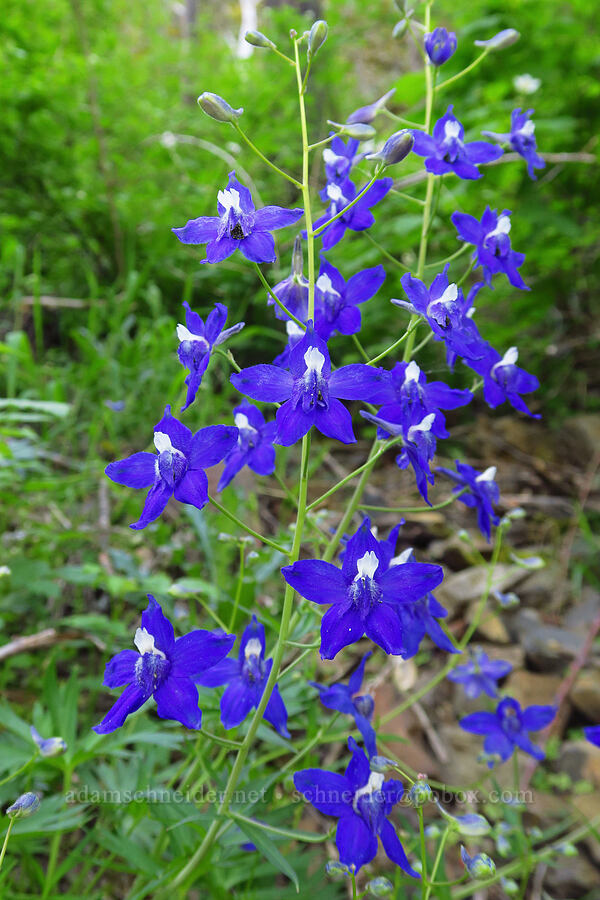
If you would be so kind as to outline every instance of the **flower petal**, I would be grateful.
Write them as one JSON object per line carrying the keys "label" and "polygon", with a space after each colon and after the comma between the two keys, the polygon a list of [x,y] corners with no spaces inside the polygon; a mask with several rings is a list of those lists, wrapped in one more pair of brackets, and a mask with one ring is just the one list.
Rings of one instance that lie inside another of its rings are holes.
{"label": "flower petal", "polygon": [[134,712],[142,706],[149,696],[141,690],[137,684],[130,684],[124,691],[109,711],[101,722],[92,729],[98,734],[105,734],[110,733],[122,726],[128,715]]}
{"label": "flower petal", "polygon": [[205,472],[201,469],[189,470],[175,488],[174,493],[175,499],[179,502],[191,505],[198,509],[202,509],[208,501],[208,481]]}
{"label": "flower petal", "polygon": [[329,381],[329,387],[331,396],[341,399],[352,400],[362,400],[369,401],[376,391],[380,391],[382,386],[386,382],[388,374],[381,368],[376,368],[359,363],[344,366],[332,372]]}
{"label": "flower petal", "polygon": [[169,485],[161,479],[153,485],[147,495],[142,513],[138,521],[129,525],[132,530],[141,530],[153,521],[158,518],[166,506],[173,491]]}
{"label": "flower petal", "polygon": [[146,629],[150,635],[154,637],[156,647],[168,656],[170,655],[175,643],[173,626],[169,620],[164,614],[160,605],[152,595],[148,595],[149,604],[142,614],[141,621],[142,628]]}
{"label": "flower petal", "polygon": [[235,642],[235,635],[227,634],[221,631],[211,631],[199,629],[190,632],[176,640],[174,647],[170,654],[172,666],[171,672],[178,677],[184,676],[196,680],[208,669],[213,667],[223,660],[232,648]]}
{"label": "flower petal", "polygon": [[305,211],[301,208],[288,209],[277,206],[266,206],[256,211],[254,218],[255,227],[258,229],[269,231],[278,229],[296,223],[302,216]]}
{"label": "flower petal", "polygon": [[204,687],[215,687],[223,685],[227,683],[233,678],[239,675],[240,671],[238,661],[231,658],[225,658],[202,673],[194,679],[196,683]]}
{"label": "flower petal", "polygon": [[389,820],[385,819],[380,832],[381,840],[387,856],[391,861],[395,863],[406,873],[412,877],[418,879],[421,877],[411,866],[401,843],[393,826]]}
{"label": "flower petal", "polygon": [[219,222],[219,217],[203,216],[188,221],[185,226],[171,229],[181,243],[188,244],[200,244],[209,242],[216,238]]}
{"label": "flower petal", "polygon": [[377,837],[372,833],[362,818],[354,814],[340,818],[336,833],[336,845],[338,849],[341,862],[348,866],[353,865],[356,872],[374,859],[377,853],[378,845]]}
{"label": "flower petal", "polygon": [[491,732],[500,732],[500,728],[498,718],[494,713],[486,711],[480,711],[468,715],[464,717],[459,721],[459,725],[465,730],[477,734],[487,734]]}
{"label": "flower petal", "polygon": [[249,236],[239,241],[239,247],[242,253],[249,261],[257,263],[268,262],[274,262],[276,258],[274,240],[273,236],[269,232],[255,231]]}
{"label": "flower petal", "polygon": [[325,436],[339,441],[346,444],[353,443],[357,441],[352,428],[352,418],[350,413],[342,403],[334,397],[330,397],[328,409],[317,407],[314,418],[315,427]]}
{"label": "flower petal", "polygon": [[155,479],[155,471],[156,455],[148,452],[138,452],[124,459],[110,463],[105,469],[105,474],[115,483],[136,489],[147,488],[151,486]]}
{"label": "flower petal", "polygon": [[333,659],[342,648],[351,644],[360,639],[365,631],[364,623],[359,614],[351,603],[345,604],[337,603],[330,607],[323,617],[321,624],[321,644],[320,651],[322,659]]}
{"label": "flower petal", "polygon": [[276,414],[277,432],[273,442],[283,446],[291,446],[303,437],[311,429],[315,422],[315,411],[303,412],[301,404],[294,406],[290,400],[279,407]]}
{"label": "flower petal", "polygon": [[383,649],[387,654],[396,655],[402,654],[404,650],[402,625],[395,608],[388,604],[380,602],[374,606],[365,622],[365,634]]}
{"label": "flower petal", "polygon": [[263,718],[272,724],[276,731],[285,738],[290,738],[291,736],[287,728],[287,711],[277,685],[275,685],[263,714]]}
{"label": "flower petal", "polygon": [[136,663],[139,658],[139,654],[134,650],[127,649],[118,653],[107,662],[105,672],[103,684],[107,687],[113,689],[133,682],[135,678],[135,667]]}
{"label": "flower petal", "polygon": [[194,470],[208,468],[220,462],[235,445],[238,438],[238,429],[232,426],[220,425],[214,425],[201,429],[195,433],[192,439],[188,458],[190,469]]}
{"label": "flower petal", "polygon": [[207,244],[206,251],[206,258],[203,262],[214,264],[223,261],[233,254],[239,247],[240,242],[232,238],[224,236]]}
{"label": "flower petal", "polygon": [[154,432],[158,432],[166,434],[170,439],[173,447],[187,455],[191,443],[192,435],[191,430],[177,419],[171,413],[171,406],[167,404],[162,419],[154,426]]}
{"label": "flower petal", "polygon": [[300,560],[289,566],[283,567],[281,571],[287,583],[291,585],[301,596],[313,602],[321,604],[328,604],[345,603],[347,599],[347,583],[340,569],[330,563],[320,560]]}
{"label": "flower petal", "polygon": [[220,708],[221,710],[221,721],[225,729],[229,729],[238,726],[247,716],[255,704],[253,694],[248,688],[245,682],[240,676],[231,680],[226,688],[221,700]]}
{"label": "flower petal", "polygon": [[557,710],[555,706],[532,705],[522,711],[522,725],[525,730],[530,731],[538,731],[544,728],[555,718]]}
{"label": "flower petal", "polygon": [[294,786],[317,810],[325,815],[337,817],[344,817],[353,814],[351,804],[354,792],[351,785],[345,776],[319,769],[314,768],[300,771],[293,776]]}
{"label": "flower petal", "polygon": [[379,583],[383,590],[385,598],[390,602],[400,602],[408,600],[415,600],[436,588],[443,581],[443,570],[439,565],[422,563],[407,563],[390,568],[378,578]]}
{"label": "flower petal", "polygon": [[167,719],[172,719],[181,723],[186,728],[197,730],[201,728],[202,713],[198,706],[198,692],[196,687],[190,679],[170,674],[153,694],[157,704],[157,713],[160,718]]}
{"label": "flower petal", "polygon": [[291,396],[293,385],[293,378],[290,373],[279,367],[266,364],[261,364],[243,369],[240,373],[231,375],[230,381],[239,392],[260,401],[269,402],[283,402]]}

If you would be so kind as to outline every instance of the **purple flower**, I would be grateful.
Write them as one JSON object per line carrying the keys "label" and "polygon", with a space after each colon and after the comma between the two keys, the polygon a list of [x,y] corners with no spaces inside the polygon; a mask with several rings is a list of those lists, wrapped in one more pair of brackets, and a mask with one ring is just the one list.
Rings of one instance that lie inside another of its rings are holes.
{"label": "purple flower", "polygon": [[377,100],[370,104],[354,111],[347,119],[347,124],[370,124],[375,118],[380,109],[385,108],[387,102],[395,93],[396,89],[394,87]]}
{"label": "purple flower", "polygon": [[314,682],[309,683],[319,691],[321,702],[326,708],[336,710],[353,717],[356,725],[363,738],[366,750],[369,757],[376,755],[376,734],[371,724],[374,708],[374,701],[372,696],[368,694],[360,694],[366,662],[373,653],[368,652],[363,657],[359,665],[349,678],[348,684],[335,683],[329,688]]}
{"label": "purple flower", "polygon": [[503,152],[501,148],[485,141],[464,142],[464,128],[452,113],[453,106],[449,105],[446,114],[434,124],[432,136],[416,129],[412,132],[415,138],[413,152],[425,158],[425,167],[428,172],[439,176],[453,171],[459,178],[473,180],[480,178],[483,174],[477,169],[478,165],[488,163],[500,157]]}
{"label": "purple flower", "polygon": [[[542,749],[532,743],[527,732],[540,730],[548,725],[555,717],[556,711],[555,706],[546,706],[534,705],[522,710],[520,704],[514,699],[508,697],[500,701],[495,713],[483,711],[470,714],[460,720],[460,726],[466,731],[477,734],[486,735],[483,746],[486,754],[498,755],[503,763],[511,756],[516,747],[540,760],[545,756]],[[489,769],[493,767],[495,761],[489,760],[487,764]]]}
{"label": "purple flower", "polygon": [[525,255],[512,250],[509,234],[511,228],[510,211],[505,210],[499,215],[487,206],[480,221],[474,217],[463,213],[456,212],[450,217],[457,230],[460,239],[475,246],[473,257],[477,266],[482,266],[483,274],[486,283],[491,287],[492,275],[502,272],[506,275],[511,285],[522,290],[529,290],[518,271],[525,259]]}
{"label": "purple flower", "polygon": [[484,382],[483,388],[485,400],[492,409],[507,401],[516,409],[534,418],[541,416],[532,414],[519,394],[535,391],[539,386],[538,378],[516,365],[518,357],[518,351],[516,347],[511,347],[501,358],[500,353],[486,343],[484,347],[484,355],[478,359],[466,359],[467,365],[480,375]]}
{"label": "purple flower", "polygon": [[370,532],[370,520],[366,519],[347,543],[341,569],[323,560],[302,560],[281,569],[285,579],[301,596],[315,603],[330,605],[321,622],[321,658],[333,659],[342,648],[355,642],[365,635],[375,642],[388,654],[401,655],[405,654],[405,635],[397,609],[398,604],[417,600],[441,583],[444,575],[440,566],[413,562],[387,569],[387,552],[381,550],[379,543]]}
{"label": "purple flower", "polygon": [[299,326],[293,321],[288,319],[286,322],[286,330],[288,337],[288,341],[283,351],[274,358],[273,365],[285,369],[289,369],[290,361],[290,354],[293,348],[304,338],[306,331]]}
{"label": "purple flower", "polygon": [[394,828],[388,817],[403,795],[403,784],[395,779],[384,781],[384,774],[371,771],[368,758],[353,739],[349,737],[348,744],[352,757],[344,775],[317,769],[306,769],[296,773],[293,780],[296,788],[319,812],[339,819],[336,834],[336,842],[341,863],[354,867],[355,872],[373,860],[377,853],[380,838],[387,856],[405,872],[416,879],[420,877],[411,866]]}
{"label": "purple flower", "polygon": [[201,262],[215,263],[223,261],[239,249],[248,260],[255,263],[272,262],[276,259],[273,236],[269,232],[296,223],[304,212],[299,207],[291,210],[275,206],[269,206],[256,210],[249,190],[236,180],[235,171],[231,171],[226,189],[218,192],[218,216],[203,216],[188,221],[184,227],[171,229],[183,244],[206,244],[207,258]]}
{"label": "purple flower", "polygon": [[[473,303],[478,293],[484,285],[484,281],[473,284],[466,298],[461,291],[457,296],[457,302],[460,318],[463,323],[465,319],[472,319],[476,311],[476,309]],[[452,372],[459,354],[446,344],[446,364]],[[482,348],[476,342],[472,351],[476,353],[482,352]],[[477,328],[473,322],[474,329],[472,332],[473,337],[479,333]]]}
{"label": "purple flower", "polygon": [[[375,220],[370,208],[380,202],[392,187],[393,179],[387,177],[375,181],[363,197],[346,212],[323,231],[321,235],[324,250],[328,250],[339,242],[343,237],[347,229],[358,232],[366,230],[374,224]],[[352,181],[347,178],[341,184],[329,183],[321,193],[322,198],[329,204],[326,213],[313,224],[315,230],[328,221],[341,210],[348,206],[358,193],[356,188]]]}
{"label": "purple flower", "polygon": [[213,347],[220,345],[243,328],[245,323],[241,322],[227,329],[223,330],[228,314],[227,308],[222,304],[216,303],[214,308],[209,314],[205,324],[200,316],[191,310],[188,302],[184,301],[183,305],[186,310],[186,325],[177,324],[177,336],[180,342],[178,350],[178,357],[183,366],[188,369],[189,373],[185,380],[188,389],[185,405],[181,408],[182,412],[186,410],[194,400],[204,374],[208,366]]}
{"label": "purple flower", "polygon": [[30,733],[32,738],[39,750],[40,755],[45,758],[50,758],[64,754],[67,750],[67,745],[62,737],[52,737],[44,739],[33,725],[30,725]]}
{"label": "purple flower", "polygon": [[424,46],[428,57],[432,64],[436,66],[441,66],[451,58],[455,52],[457,47],[457,40],[455,32],[448,32],[444,27],[436,27],[433,31],[425,35]]}
{"label": "purple flower", "polygon": [[[284,306],[294,315],[302,321],[306,321],[308,314],[308,282],[303,275],[303,265],[302,238],[298,235],[295,240],[292,261],[291,274],[274,287],[273,291]],[[272,296],[267,294],[267,304],[274,307],[275,318],[285,321],[291,321],[276,303]]]}
{"label": "purple flower", "polygon": [[158,454],[139,452],[124,459],[109,464],[105,470],[106,475],[116,483],[137,489],[150,488],[140,520],[129,527],[136,530],[143,529],[160,515],[172,494],[178,502],[190,504],[201,510],[208,501],[208,481],[204,470],[220,462],[237,442],[238,428],[223,425],[209,426],[193,434],[188,428],[172,416],[170,406],[166,406],[163,418],[154,428],[154,443]]}
{"label": "purple flower", "polygon": [[[204,671],[195,679],[197,684],[206,687],[227,686],[220,701],[221,721],[225,729],[237,727],[260,702],[273,664],[272,658],[265,661],[265,630],[254,614],[250,623],[245,629],[242,635],[237,659],[226,658]],[[287,727],[287,712],[276,684],[264,711],[263,718],[270,722],[279,734],[286,738],[290,737]]]}
{"label": "purple flower", "polygon": [[449,349],[461,356],[470,359],[477,358],[483,355],[485,348],[479,332],[467,312],[468,308],[461,290],[457,285],[448,281],[447,273],[449,265],[447,263],[442,272],[437,275],[429,288],[421,281],[408,273],[402,276],[401,283],[408,300],[391,299],[393,304],[406,309],[411,313],[423,316],[431,327],[436,340],[443,340]]}
{"label": "purple flower", "polygon": [[467,697],[475,699],[483,692],[494,699],[498,694],[497,681],[505,677],[511,672],[513,667],[509,662],[501,660],[490,660],[482,649],[474,649],[471,658],[467,663],[457,666],[447,674],[447,678],[456,683],[462,684],[464,690]]}
{"label": "purple flower", "polygon": [[275,469],[275,450],[272,443],[277,429],[274,421],[266,423],[262,412],[255,406],[245,401],[234,409],[234,419],[238,434],[237,443],[229,452],[225,459],[225,466],[220,478],[218,486],[219,491],[223,490],[243,467],[247,466],[258,475],[271,475]]}
{"label": "purple flower", "polygon": [[324,435],[345,443],[355,442],[350,413],[339,400],[369,400],[382,380],[382,370],[360,364],[349,365],[332,372],[327,344],[317,335],[309,322],[306,334],[289,353],[289,372],[278,366],[262,364],[247,368],[231,376],[231,383],[242,393],[258,401],[282,403],[276,414],[277,432],[273,443],[290,446],[304,436],[314,426]]}
{"label": "purple flower", "polygon": [[596,746],[600,747],[600,725],[584,728],[584,734],[587,740]]}
{"label": "purple flower", "polygon": [[358,305],[367,301],[375,295],[385,280],[386,274],[381,265],[358,272],[345,282],[340,272],[322,256],[320,269],[315,288],[315,330],[324,340],[328,340],[335,331],[345,335],[359,333],[361,326],[361,315]]}
{"label": "purple flower", "polygon": [[530,117],[534,111],[532,108],[523,113],[519,107],[511,112],[511,129],[509,134],[497,134],[493,132],[482,132],[487,136],[501,143],[508,142],[513,150],[523,157],[527,163],[528,174],[533,180],[537,180],[534,171],[535,169],[544,168],[546,164],[544,160],[537,152],[537,144],[535,136],[535,125]]}
{"label": "purple flower", "polygon": [[445,419],[440,409],[455,409],[471,402],[473,395],[469,390],[452,389],[441,381],[429,382],[415,361],[397,363],[389,373],[387,383],[383,384],[373,399],[373,403],[382,403],[386,405],[378,414],[385,419],[385,410],[388,405],[398,405],[407,410],[408,417],[422,420],[428,413],[436,413],[436,435],[441,438],[448,437],[448,433],[445,428]]}
{"label": "purple flower", "polygon": [[123,650],[107,662],[103,685],[112,689],[126,685],[125,690],[101,722],[92,729],[99,734],[109,733],[122,726],[128,715],[136,711],[153,695],[156,701],[158,717],[172,719],[191,729],[200,729],[202,713],[198,707],[198,693],[194,682],[205,670],[217,664],[227,655],[235,640],[235,636],[218,631],[195,630],[175,640],[173,626],[164,615],[160,606],[153,596],[148,595],[149,605],[142,615],[142,626],[137,629],[134,640],[137,650]]}
{"label": "purple flower", "polygon": [[352,168],[363,158],[364,154],[358,153],[359,141],[354,138],[349,138],[346,144],[340,136],[336,136],[332,140],[329,146],[323,150],[323,158],[327,182],[334,184],[341,184],[349,175]]}
{"label": "purple flower", "polygon": [[485,471],[480,472],[469,465],[455,460],[456,472],[440,466],[437,471],[446,475],[456,483],[453,493],[464,492],[457,498],[468,507],[477,509],[478,523],[480,530],[489,542],[491,537],[491,524],[498,525],[500,518],[494,511],[493,506],[499,502],[499,488],[495,481],[496,473],[496,466],[488,467]]}

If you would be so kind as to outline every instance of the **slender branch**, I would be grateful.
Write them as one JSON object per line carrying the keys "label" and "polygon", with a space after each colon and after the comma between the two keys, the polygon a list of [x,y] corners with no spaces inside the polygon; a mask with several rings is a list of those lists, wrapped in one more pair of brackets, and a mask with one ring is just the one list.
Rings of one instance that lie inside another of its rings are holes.
{"label": "slender branch", "polygon": [[464,243],[459,249],[449,256],[441,260],[430,263],[424,264],[424,269],[438,269],[444,266],[445,264],[450,262],[464,254],[466,250],[470,249],[470,244]]}
{"label": "slender branch", "polygon": [[0,787],[7,783],[16,777],[21,774],[35,762],[39,755],[39,751],[36,751],[30,759],[18,769],[0,781]]}
{"label": "slender branch", "polygon": [[439,92],[451,85],[476,68],[490,52],[489,48],[485,48],[475,60],[461,71],[455,75],[447,79],[435,87],[435,91]]}
{"label": "slender branch", "polygon": [[359,508],[370,511],[404,514],[409,514],[434,511],[451,505],[461,494],[465,492],[468,488],[464,489],[451,496],[444,501],[432,506],[408,507],[390,507],[361,504]]}
{"label": "slender branch", "polygon": [[274,541],[258,533],[214,499],[213,497],[209,496],[210,503],[223,514],[243,530],[261,542],[269,546],[287,556],[290,556],[290,550],[286,548]]}
{"label": "slender branch", "polygon": [[244,141],[257,156],[267,165],[281,176],[294,185],[298,190],[302,190],[302,185],[299,181],[281,169],[267,158],[255,145],[247,136],[236,121],[231,123],[233,127]]}
{"label": "slender branch", "polygon": [[378,242],[373,238],[369,231],[365,231],[361,234],[366,237],[379,251],[384,257],[404,271],[410,272],[410,267],[403,263],[391,254]]}
{"label": "slender branch", "polygon": [[335,221],[340,218],[360,200],[374,184],[380,174],[380,167],[378,167],[370,180],[364,188],[357,194],[355,198],[351,201],[342,209],[337,212],[328,220],[312,232],[313,237],[320,235],[327,227]]}
{"label": "slender branch", "polygon": [[255,268],[263,285],[277,305],[282,310],[286,316],[297,324],[302,330],[306,330],[306,324],[296,317],[281,301],[270,286],[257,263],[254,263]]}
{"label": "slender branch", "polygon": [[371,470],[375,462],[393,445],[399,443],[402,439],[398,437],[390,440],[386,440],[383,446],[378,449],[374,455],[370,454],[369,459],[359,467],[351,472],[338,482],[334,486],[308,505],[307,510],[309,512],[317,506],[327,499],[354,478],[368,469]]}
{"label": "slender branch", "polygon": [[418,326],[420,319],[414,321],[414,323],[408,327],[406,332],[396,341],[385,350],[367,362],[368,365],[374,365],[391,353],[405,341],[407,340],[409,336]]}

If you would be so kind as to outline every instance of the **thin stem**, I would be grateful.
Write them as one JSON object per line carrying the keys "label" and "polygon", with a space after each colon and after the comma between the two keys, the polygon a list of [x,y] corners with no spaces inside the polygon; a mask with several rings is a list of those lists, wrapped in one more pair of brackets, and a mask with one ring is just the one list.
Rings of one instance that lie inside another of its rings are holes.
{"label": "thin stem", "polygon": [[201,734],[209,740],[222,746],[234,749],[238,749],[242,746],[241,742],[228,739],[219,736],[207,731],[206,729],[202,728]]}
{"label": "thin stem", "polygon": [[331,142],[337,135],[335,133],[330,135],[326,138],[317,142],[308,145],[308,150],[311,151],[327,144]]}
{"label": "thin stem", "polygon": [[274,46],[269,48],[273,52],[287,62],[292,66],[296,66],[294,60],[278,49],[278,48]]}
{"label": "thin stem", "polygon": [[396,189],[392,188],[390,192],[391,193],[401,197],[406,200],[414,203],[422,207],[425,205],[425,201],[415,197],[411,195]]}
{"label": "thin stem", "polygon": [[420,319],[415,321],[411,327],[410,323],[405,333],[396,341],[385,350],[367,362],[368,365],[374,365],[391,353],[405,341],[406,341],[411,333],[415,330],[419,323]]}
{"label": "thin stem", "polygon": [[275,834],[297,840],[301,840],[308,843],[321,843],[325,841],[329,838],[329,834],[322,835],[314,833],[306,832],[306,834],[301,836],[299,832],[291,829],[283,828],[250,818],[230,810],[228,816],[234,819],[254,826]]}
{"label": "thin stem", "polygon": [[361,476],[346,510],[339,523],[335,533],[328,545],[323,556],[324,561],[331,562],[342,538],[357,509],[369,479],[371,473],[379,454],[377,448],[378,441],[374,440],[367,462],[361,467],[362,471]]}
{"label": "thin stem", "polygon": [[372,186],[380,175],[380,170],[378,167],[377,169],[372,177],[365,187],[357,194],[355,198],[348,203],[345,207],[337,212],[328,220],[312,232],[313,237],[320,235],[330,224],[340,218],[362,198]]}
{"label": "thin stem", "polygon": [[454,83],[470,72],[483,61],[490,51],[489,48],[485,48],[479,56],[475,58],[475,60],[460,72],[439,84],[435,88],[435,92],[440,92],[450,85]]}
{"label": "thin stem", "polygon": [[322,495],[308,505],[307,510],[309,512],[357,476],[362,473],[368,468],[370,470],[375,462],[385,453],[390,446],[399,442],[402,438],[393,438],[395,439],[385,441],[384,445],[377,450],[375,454],[371,452],[367,461],[359,467],[347,475]]}
{"label": "thin stem", "polygon": [[352,900],[357,900],[357,888],[356,877],[355,873],[351,868],[350,872],[352,887]]}
{"label": "thin stem", "polygon": [[421,865],[422,867],[421,876],[422,899],[426,900],[427,896],[427,856],[425,836],[423,811],[422,807],[418,807],[417,810],[419,822],[420,847],[421,857]]}
{"label": "thin stem", "polygon": [[263,285],[277,305],[282,310],[286,316],[297,324],[302,330],[306,330],[306,324],[296,317],[282,302],[275,293],[267,281],[258,264],[254,263],[255,268]]}
{"label": "thin stem", "polygon": [[426,269],[438,269],[444,266],[445,264],[450,262],[464,254],[466,250],[470,249],[470,244],[464,243],[459,249],[449,256],[441,260],[430,263],[428,263],[423,267]]}
{"label": "thin stem", "polygon": [[302,183],[301,187],[303,200],[307,239],[308,285],[308,320],[314,320],[315,283],[315,253],[310,191],[309,180],[309,149],[308,134],[304,94],[305,85],[302,79],[299,51],[299,42],[296,38],[294,45],[296,71],[302,142]]}
{"label": "thin stem", "polygon": [[435,878],[436,873],[442,858],[443,850],[450,833],[450,827],[447,826],[441,837],[432,869],[429,882],[428,882],[426,891],[424,895],[424,900],[429,900],[429,899]]}
{"label": "thin stem", "polygon": [[466,487],[459,493],[454,494],[445,500],[435,505],[430,506],[410,507],[393,507],[377,506],[364,504],[360,504],[360,509],[371,511],[404,514],[427,512],[438,510],[450,505],[463,493],[468,489]]}
{"label": "thin stem", "polygon": [[217,348],[212,352],[218,354],[227,360],[234,370],[238,373],[242,371],[241,367],[237,363],[234,358],[231,350],[225,350],[221,348]]}
{"label": "thin stem", "polygon": [[249,534],[266,545],[270,546],[286,556],[290,556],[290,550],[270,539],[251,529],[248,525],[224,507],[217,501],[213,497],[209,496],[209,500],[212,505],[233,522]]}
{"label": "thin stem", "polygon": [[393,113],[385,107],[379,111],[386,116],[394,121],[398,122],[408,127],[423,130],[423,123],[417,123]]}
{"label": "thin stem", "polygon": [[410,272],[410,267],[403,263],[391,254],[377,241],[373,238],[369,231],[363,231],[362,233],[379,251],[385,258],[406,272]]}
{"label": "thin stem", "polygon": [[298,190],[302,190],[302,184],[293,177],[281,169],[268,159],[255,145],[247,136],[236,121],[231,123],[231,124],[243,140],[262,161],[281,176],[294,185]]}
{"label": "thin stem", "polygon": [[475,266],[475,261],[471,260],[470,264],[464,273],[461,277],[457,282],[457,287],[461,286],[473,270]]}
{"label": "thin stem", "polygon": [[351,337],[359,353],[365,361],[369,365],[369,357],[356,334],[353,334]]}
{"label": "thin stem", "polygon": [[39,751],[36,751],[31,758],[24,763],[21,767],[0,781],[0,786],[2,786],[21,774],[37,759],[39,755]]}
{"label": "thin stem", "polygon": [[244,545],[240,542],[239,553],[239,570],[233,607],[230,619],[228,631],[232,633],[234,627],[242,591],[245,566],[245,550]]}
{"label": "thin stem", "polygon": [[13,825],[15,821],[15,818],[10,818],[6,834],[4,840],[2,848],[0,852],[0,869],[1,869],[5,855],[10,835]]}

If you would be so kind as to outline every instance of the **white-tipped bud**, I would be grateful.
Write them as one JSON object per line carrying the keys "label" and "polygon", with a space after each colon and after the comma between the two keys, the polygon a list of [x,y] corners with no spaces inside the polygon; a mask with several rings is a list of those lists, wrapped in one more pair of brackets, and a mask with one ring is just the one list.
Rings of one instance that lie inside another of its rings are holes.
{"label": "white-tipped bud", "polygon": [[310,30],[308,38],[308,49],[307,53],[309,61],[318,51],[327,39],[328,31],[327,23],[323,20],[316,20],[313,24]]}
{"label": "white-tipped bud", "polygon": [[488,40],[474,40],[475,46],[481,47],[490,51],[495,51],[504,49],[510,46],[520,39],[520,34],[517,30],[510,28],[501,31]]}
{"label": "white-tipped bud", "polygon": [[209,92],[204,92],[198,98],[197,103],[207,115],[218,121],[233,124],[233,122],[243,114],[243,108],[235,109],[223,98],[216,94]]}
{"label": "white-tipped bud", "polygon": [[390,166],[400,162],[407,157],[411,151],[414,144],[414,137],[411,132],[406,129],[403,129],[391,135],[385,143],[382,149],[375,153],[368,154],[366,158],[378,160],[382,162],[384,166]]}
{"label": "white-tipped bud", "polygon": [[340,136],[345,136],[362,141],[369,139],[375,136],[376,132],[372,126],[361,123],[339,123],[331,120],[327,120],[329,125],[333,127]]}
{"label": "white-tipped bud", "polygon": [[250,30],[245,33],[245,41],[251,45],[259,48],[270,49],[275,49],[276,45],[262,33],[254,30]]}

